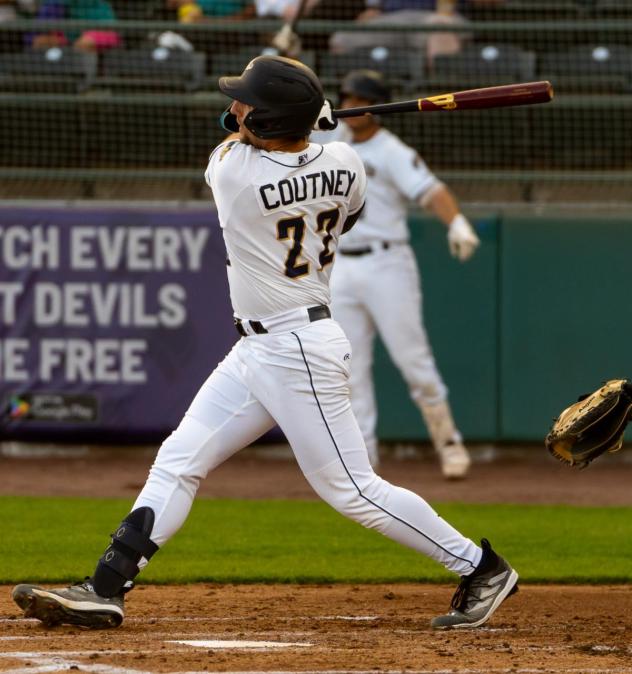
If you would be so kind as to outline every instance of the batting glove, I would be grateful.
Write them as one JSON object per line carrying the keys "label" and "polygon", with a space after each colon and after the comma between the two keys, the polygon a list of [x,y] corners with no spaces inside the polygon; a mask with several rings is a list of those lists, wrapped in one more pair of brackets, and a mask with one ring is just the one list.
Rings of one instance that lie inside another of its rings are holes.
{"label": "batting glove", "polygon": [[337,127],[338,123],[337,119],[333,115],[333,109],[330,101],[326,99],[323,105],[316,121],[313,127],[314,130],[319,131],[333,130]]}
{"label": "batting glove", "polygon": [[448,242],[451,255],[462,262],[467,261],[474,253],[480,244],[480,240],[468,220],[460,213],[454,217],[449,226],[448,231]]}
{"label": "batting glove", "polygon": [[280,55],[292,58],[298,57],[301,51],[301,41],[297,33],[294,32],[290,24],[286,22],[281,29],[273,38],[271,42],[273,48],[277,50]]}

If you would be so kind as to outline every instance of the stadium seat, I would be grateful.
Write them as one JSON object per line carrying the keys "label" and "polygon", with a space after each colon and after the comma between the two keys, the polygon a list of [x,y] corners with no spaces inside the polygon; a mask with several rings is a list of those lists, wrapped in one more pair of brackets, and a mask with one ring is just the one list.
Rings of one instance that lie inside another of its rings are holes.
{"label": "stadium seat", "polygon": [[395,86],[411,88],[418,85],[424,80],[424,54],[420,51],[416,51],[409,49],[399,49],[381,46],[377,46],[369,48],[361,48],[348,52],[340,54],[325,52],[320,55],[318,67],[318,75],[326,86],[336,85],[350,70],[361,69],[369,69],[378,70]]}
{"label": "stadium seat", "polygon": [[491,85],[533,80],[535,76],[535,54],[512,44],[469,44],[457,54],[435,56],[432,71],[433,78],[445,85],[450,84],[467,87],[492,86]]}
{"label": "stadium seat", "polygon": [[578,91],[623,93],[632,91],[632,48],[624,45],[608,44],[588,44],[577,46],[563,52],[555,52],[544,54],[539,58],[539,72],[541,77],[553,80],[560,91]]}
{"label": "stadium seat", "polygon": [[135,89],[149,88],[153,91],[162,90],[192,91],[198,89],[203,83],[205,72],[205,57],[203,53],[168,49],[164,47],[157,47],[152,49],[128,50],[113,50],[103,54],[103,76],[97,81],[100,87]]}
{"label": "stadium seat", "polygon": [[[209,77],[215,87],[218,77],[226,75],[238,75],[242,73],[245,67],[253,58],[266,53],[275,54],[274,50],[261,46],[249,46],[230,52],[213,53],[210,58]],[[300,61],[311,68],[314,68],[316,59],[314,51],[302,51],[300,55]]]}
{"label": "stadium seat", "polygon": [[4,91],[71,93],[80,92],[90,87],[97,73],[97,54],[84,53],[65,48],[53,47],[46,50],[36,50],[18,53],[0,54],[0,89]]}

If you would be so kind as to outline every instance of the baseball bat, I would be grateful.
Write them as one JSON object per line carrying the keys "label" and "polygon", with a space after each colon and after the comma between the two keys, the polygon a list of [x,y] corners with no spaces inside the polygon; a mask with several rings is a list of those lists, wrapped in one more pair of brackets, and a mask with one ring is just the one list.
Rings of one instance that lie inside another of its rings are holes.
{"label": "baseball bat", "polygon": [[295,14],[293,18],[289,23],[290,29],[294,31],[298,22],[304,14],[307,4],[307,0],[300,0],[299,5]]}
{"label": "baseball bat", "polygon": [[302,17],[306,8],[307,0],[300,0],[297,10],[292,19],[284,24],[280,30],[274,35],[271,41],[271,47],[275,49],[280,56],[288,56],[296,58],[299,54],[301,49],[300,39],[295,29],[299,21]]}
{"label": "baseball bat", "polygon": [[404,112],[416,112],[474,110],[545,103],[551,101],[554,95],[551,83],[547,81],[520,83],[482,88],[462,91],[406,101],[344,109],[333,109],[333,117],[342,118],[360,116],[366,114],[386,114]]}

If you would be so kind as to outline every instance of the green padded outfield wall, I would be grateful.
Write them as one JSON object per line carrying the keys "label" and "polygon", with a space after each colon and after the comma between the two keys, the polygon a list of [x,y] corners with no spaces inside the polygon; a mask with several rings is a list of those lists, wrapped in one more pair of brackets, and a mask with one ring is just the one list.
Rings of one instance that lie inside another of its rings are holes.
{"label": "green padded outfield wall", "polygon": [[580,393],[592,391],[605,379],[632,377],[632,285],[629,280],[632,269],[632,212],[628,218],[536,217],[504,217],[501,229],[500,288],[500,439],[533,440],[542,438],[556,413],[575,400]]}
{"label": "green padded outfield wall", "polygon": [[[541,442],[555,414],[582,392],[591,390],[607,378],[632,377],[632,285],[628,279],[632,264],[632,218],[610,217],[494,216],[475,220],[483,245],[472,260],[462,265],[449,256],[444,228],[434,219],[414,215],[410,220],[411,238],[421,268],[426,325],[439,368],[449,388],[455,417],[467,440],[508,440]],[[378,430],[381,440],[416,440],[428,438],[420,416],[381,343],[376,348],[375,373],[380,416]]]}

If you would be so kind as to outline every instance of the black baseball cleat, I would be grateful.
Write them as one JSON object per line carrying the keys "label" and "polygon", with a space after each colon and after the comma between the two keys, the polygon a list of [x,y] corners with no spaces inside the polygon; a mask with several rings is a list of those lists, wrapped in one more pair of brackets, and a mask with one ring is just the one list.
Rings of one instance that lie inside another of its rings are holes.
{"label": "black baseball cleat", "polygon": [[95,592],[89,578],[84,581],[68,587],[48,590],[34,585],[26,584],[17,585],[12,592],[13,599],[24,612],[25,617],[39,619],[47,628],[62,624],[77,625],[93,629],[103,629],[117,627],[122,623],[124,615],[124,593],[111,598],[103,598]]}
{"label": "black baseball cleat", "polygon": [[431,620],[431,627],[438,629],[461,628],[473,628],[483,625],[492,615],[505,599],[518,591],[518,574],[505,560],[493,551],[490,544],[486,539],[482,539],[481,544],[483,555],[475,571],[468,576],[463,577],[451,601],[451,610],[447,614],[436,617]]}

